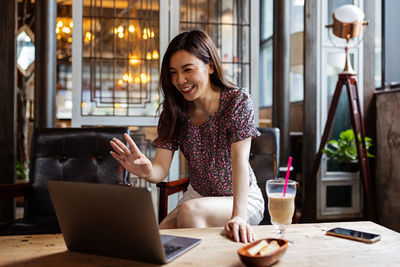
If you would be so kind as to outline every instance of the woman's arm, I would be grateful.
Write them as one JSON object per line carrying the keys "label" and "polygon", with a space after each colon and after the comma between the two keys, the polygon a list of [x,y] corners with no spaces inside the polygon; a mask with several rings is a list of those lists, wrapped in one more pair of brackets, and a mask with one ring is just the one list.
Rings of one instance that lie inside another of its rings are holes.
{"label": "woman's arm", "polygon": [[114,150],[115,151],[110,151],[111,155],[128,171],[133,174],[150,182],[155,183],[161,182],[168,174],[174,151],[169,150],[165,149],[157,148],[155,157],[152,162],[139,150],[134,142],[128,134],[124,134],[125,139],[129,145],[130,149],[122,142],[114,137],[110,143]]}
{"label": "woman's arm", "polygon": [[157,183],[163,181],[167,176],[168,175],[173,156],[175,151],[169,150],[167,149],[157,148],[155,156],[152,162],[152,173],[150,177],[146,178],[149,182]]}
{"label": "woman's arm", "polygon": [[225,229],[230,236],[234,238],[235,241],[249,242],[254,240],[254,234],[247,222],[247,209],[249,186],[249,156],[251,144],[251,137],[250,137],[243,140],[236,142],[231,145],[232,172],[233,194],[233,204],[232,217],[225,227]]}
{"label": "woman's arm", "polygon": [[250,148],[251,144],[251,138],[248,138],[241,141],[233,143],[231,146],[232,172],[232,177],[233,191],[234,201],[232,217],[239,216],[247,219],[247,205],[249,186],[249,168],[248,170]]}

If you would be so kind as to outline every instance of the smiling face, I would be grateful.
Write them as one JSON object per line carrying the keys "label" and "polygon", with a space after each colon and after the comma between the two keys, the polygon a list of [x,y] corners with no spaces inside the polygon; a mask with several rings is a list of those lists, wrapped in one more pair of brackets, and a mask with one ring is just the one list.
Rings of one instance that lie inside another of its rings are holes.
{"label": "smiling face", "polygon": [[169,73],[170,73],[171,82],[187,101],[193,101],[203,97],[207,94],[212,91],[210,80],[210,74],[213,73],[213,70],[210,63],[207,64],[192,54],[191,54],[184,50],[179,50],[172,55],[170,59]]}

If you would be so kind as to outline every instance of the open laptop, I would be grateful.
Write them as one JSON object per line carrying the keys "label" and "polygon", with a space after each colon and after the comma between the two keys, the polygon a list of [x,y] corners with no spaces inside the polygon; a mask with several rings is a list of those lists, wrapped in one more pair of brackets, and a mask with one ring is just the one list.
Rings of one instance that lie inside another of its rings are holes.
{"label": "open laptop", "polygon": [[67,248],[72,251],[88,253],[101,255],[163,264],[169,262],[200,243],[201,239],[164,235],[160,235],[152,202],[150,190],[143,188],[135,188],[118,185],[72,182],[49,180],[48,187],[58,220]]}

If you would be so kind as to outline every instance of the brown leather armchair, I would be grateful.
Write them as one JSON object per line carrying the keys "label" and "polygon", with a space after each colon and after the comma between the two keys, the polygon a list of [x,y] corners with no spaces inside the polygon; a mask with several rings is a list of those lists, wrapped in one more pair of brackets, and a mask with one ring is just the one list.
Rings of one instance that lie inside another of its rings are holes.
{"label": "brown leather armchair", "polygon": [[128,184],[128,174],[117,161],[113,159],[109,153],[111,149],[109,141],[114,137],[124,141],[123,134],[130,131],[126,128],[115,128],[98,127],[96,128],[65,128],[35,129],[32,138],[30,159],[29,184],[0,184],[0,198],[12,198],[24,196],[24,215],[22,220],[13,221],[0,226],[0,235],[55,233],[60,231],[47,188],[47,180],[60,180],[115,184]]}
{"label": "brown leather armchair", "polygon": [[[252,140],[249,160],[257,179],[257,183],[261,190],[265,201],[265,208],[264,217],[260,224],[270,224],[270,220],[267,206],[268,200],[266,193],[266,181],[277,177],[279,170],[279,158],[280,130],[277,128],[258,128],[261,134],[261,136]],[[168,212],[168,197],[177,192],[186,190],[189,183],[188,178],[183,178],[178,180],[158,183],[157,186],[160,190],[159,207],[159,223],[164,219]]]}

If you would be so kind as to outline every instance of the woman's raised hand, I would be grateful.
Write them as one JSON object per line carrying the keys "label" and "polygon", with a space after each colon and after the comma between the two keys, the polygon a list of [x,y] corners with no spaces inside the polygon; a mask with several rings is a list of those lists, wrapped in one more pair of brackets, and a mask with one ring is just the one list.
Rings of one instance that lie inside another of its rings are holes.
{"label": "woman's raised hand", "polygon": [[113,147],[114,151],[110,151],[110,153],[126,170],[135,175],[141,178],[147,179],[147,178],[151,177],[152,171],[152,164],[150,160],[143,154],[141,152],[136,145],[132,139],[129,135],[125,133],[124,137],[130,147],[130,149],[122,142],[116,138],[113,138],[110,142],[111,146]]}

